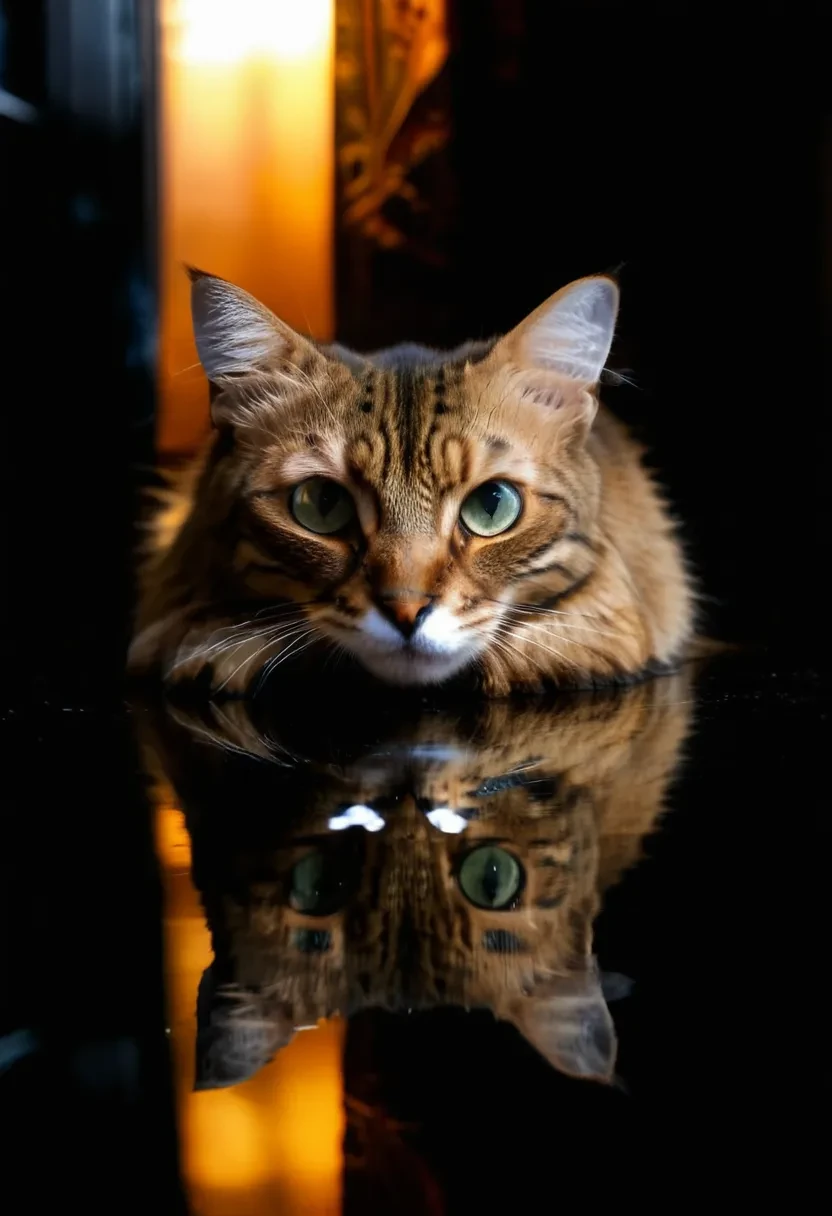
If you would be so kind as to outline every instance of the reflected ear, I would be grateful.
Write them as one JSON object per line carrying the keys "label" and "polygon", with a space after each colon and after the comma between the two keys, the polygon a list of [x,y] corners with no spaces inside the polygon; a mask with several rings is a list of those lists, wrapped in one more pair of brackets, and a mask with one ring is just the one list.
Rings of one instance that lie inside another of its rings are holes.
{"label": "reflected ear", "polygon": [[258,994],[238,991],[231,986],[218,985],[211,965],[205,971],[200,981],[197,1004],[197,1021],[195,1090],[203,1090],[231,1086],[249,1079],[273,1059],[277,1052],[290,1041],[294,1033],[293,1021],[283,1009],[268,1009]]}
{"label": "reflected ear", "polygon": [[601,972],[601,985],[604,998],[608,1004],[627,999],[631,995],[635,982],[632,978],[618,972],[605,972]]}
{"label": "reflected ear", "polygon": [[559,978],[548,984],[545,995],[536,991],[528,997],[513,1003],[508,1016],[527,1040],[556,1068],[567,1075],[609,1083],[613,1078],[617,1047],[615,1029],[603,995],[597,971],[594,965],[586,974]]}
{"label": "reflected ear", "polygon": [[609,278],[598,276],[579,280],[567,286],[551,297],[528,317],[504,340],[522,366],[555,372],[582,386],[591,387],[598,382],[612,344],[619,300],[617,284]]}
{"label": "reflected ear", "polygon": [[269,368],[280,361],[295,360],[305,351],[313,352],[313,345],[299,335],[247,292],[224,280],[189,267],[188,273],[191,280],[191,307],[194,335],[199,359],[210,381],[217,381],[229,376],[238,376]]}

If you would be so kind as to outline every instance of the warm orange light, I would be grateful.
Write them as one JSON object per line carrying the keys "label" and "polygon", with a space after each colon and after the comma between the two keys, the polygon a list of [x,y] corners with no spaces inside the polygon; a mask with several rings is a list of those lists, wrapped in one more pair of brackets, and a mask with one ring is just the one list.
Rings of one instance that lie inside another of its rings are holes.
{"label": "warm orange light", "polygon": [[204,1193],[244,1190],[261,1186],[268,1181],[271,1172],[267,1139],[260,1115],[250,1095],[238,1089],[210,1091],[189,1096],[183,1118],[183,1159],[188,1181]]}
{"label": "warm orange light", "polygon": [[344,1027],[340,1020],[333,1019],[308,1030],[301,1031],[279,1057],[274,1072],[271,1148],[275,1170],[283,1177],[300,1202],[305,1196],[318,1202],[332,1189],[333,1180],[340,1186],[341,1146],[343,1129],[341,1057]]}
{"label": "warm orange light", "polygon": [[341,1209],[342,1144],[344,1128],[341,1060],[344,1026],[338,1018],[300,1033],[273,1063],[242,1084],[226,1089],[193,1092],[197,989],[201,975],[212,959],[211,944],[198,894],[183,863],[183,821],[179,809],[166,798],[156,808],[156,837],[163,869],[166,909],[165,921],[168,1012],[175,1077],[183,1171],[194,1209],[206,1216],[271,1216],[277,1210],[284,1216],[337,1216]]}
{"label": "warm orange light", "polygon": [[227,64],[260,57],[272,57],[281,61],[307,55],[325,47],[331,36],[332,22],[332,0],[197,0],[180,0],[177,14],[184,30],[179,49],[180,57],[192,63]]}
{"label": "warm orange light", "polygon": [[185,263],[233,280],[256,295],[289,323],[323,341],[333,337],[334,105],[334,0],[162,0],[162,293],[159,444],[164,452],[191,450],[207,429],[207,390],[197,362],[190,324]]}
{"label": "warm orange light", "polygon": [[160,806],[156,815],[156,849],[161,864],[165,870],[186,871],[191,867],[191,851],[190,838],[186,829],[183,814],[174,806]]}

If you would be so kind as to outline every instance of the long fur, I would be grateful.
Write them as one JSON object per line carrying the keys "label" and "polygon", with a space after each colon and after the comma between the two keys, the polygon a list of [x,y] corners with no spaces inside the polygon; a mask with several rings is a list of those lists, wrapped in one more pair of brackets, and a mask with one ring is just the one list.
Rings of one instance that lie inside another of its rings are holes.
{"label": "long fur", "polygon": [[[142,597],[130,659],[134,669],[160,669],[169,681],[204,678],[214,690],[239,691],[291,664],[318,671],[345,658],[386,683],[417,686],[473,676],[484,693],[499,696],[514,690],[625,682],[674,667],[693,638],[693,588],[673,521],[643,461],[642,449],[598,400],[597,387],[612,338],[618,292],[609,279],[587,279],[562,290],[504,338],[444,353],[410,346],[368,356],[316,345],[296,334],[238,288],[195,273],[194,317],[200,356],[212,376],[213,434],[159,511],[142,577]],[[355,516],[333,536],[312,532],[293,516],[292,490],[311,477],[338,483],[351,498]],[[472,490],[492,480],[510,481],[522,498],[522,513],[509,529],[491,538],[472,534],[460,519],[461,507]],[[402,613],[418,626],[403,632]]]}

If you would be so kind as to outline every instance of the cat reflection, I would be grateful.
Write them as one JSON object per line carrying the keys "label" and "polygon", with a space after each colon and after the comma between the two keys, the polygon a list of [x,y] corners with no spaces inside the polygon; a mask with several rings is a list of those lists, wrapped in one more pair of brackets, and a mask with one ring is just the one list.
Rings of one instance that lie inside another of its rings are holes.
{"label": "cat reflection", "polygon": [[475,720],[433,715],[388,728],[379,741],[338,764],[309,758],[254,719],[251,707],[240,701],[195,716],[171,709],[156,718],[150,755],[177,792],[193,840],[194,872],[212,932],[215,961],[203,977],[198,1000],[197,1086],[208,1087],[238,1083],[266,1064],[297,1030],[333,1014],[374,1007],[403,1012],[449,1005],[487,1009],[513,1024],[554,1067],[569,1075],[609,1081],[615,1068],[616,1038],[593,955],[592,932],[602,895],[640,855],[643,837],[654,829],[690,723],[690,681],[685,673],[605,698],[585,696],[551,706],[493,703],[479,708]]}

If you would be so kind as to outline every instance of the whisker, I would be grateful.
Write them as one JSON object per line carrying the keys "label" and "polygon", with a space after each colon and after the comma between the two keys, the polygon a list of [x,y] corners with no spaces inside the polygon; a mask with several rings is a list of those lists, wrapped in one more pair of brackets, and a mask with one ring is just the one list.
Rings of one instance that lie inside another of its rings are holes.
{"label": "whisker", "polygon": [[498,604],[507,609],[513,609],[525,612],[549,615],[567,616],[573,618],[603,620],[602,614],[594,612],[582,612],[552,608],[530,602],[518,601],[509,601],[487,596],[493,602]]}
{"label": "whisker", "polygon": [[215,633],[202,645],[186,651],[173,665],[174,671],[187,663],[197,660],[204,660],[212,655],[216,656],[224,651],[233,649],[244,645],[259,638],[265,639],[268,644],[276,643],[290,637],[294,631],[301,631],[305,625],[298,623],[294,624],[290,623],[282,634],[280,630],[287,624],[283,622],[277,625],[268,625],[260,629],[252,628],[242,636],[225,637],[215,640]]}
{"label": "whisker", "polygon": [[[604,654],[588,643],[572,638],[568,638],[555,634],[549,636],[568,645],[578,646],[587,651],[591,655]],[[581,669],[581,663],[576,659],[561,655],[559,651],[551,650],[551,653],[560,655],[576,669]],[[533,645],[549,650],[540,639],[533,637],[526,638]]]}
{"label": "whisker", "polygon": [[180,376],[201,366],[200,362],[196,360],[196,362],[179,369],[173,373],[174,378]]}
{"label": "whisker", "polygon": [[333,638],[323,634],[320,636],[327,646],[327,651],[323,658],[322,669],[326,668],[328,664],[332,663],[333,667],[337,665],[337,660],[343,657],[344,649],[342,645]]}
{"label": "whisker", "polygon": [[193,718],[174,711],[169,711],[173,721],[184,727],[194,736],[206,741],[213,746],[225,751],[229,751],[243,755],[251,755],[239,745],[231,741],[211,728],[202,725]]}
{"label": "whisker", "polygon": [[[317,639],[316,631],[310,630],[309,634],[295,640],[289,648],[278,655],[274,664],[275,668],[290,657],[295,657],[313,645]],[[308,636],[309,640],[305,640]]]}
{"label": "whisker", "polygon": [[263,682],[274,670],[290,657],[296,656],[314,644],[317,640],[317,631],[311,628],[307,633],[296,639],[292,643],[287,649],[272,657],[264,664],[259,676],[259,681]]}
{"label": "whisker", "polygon": [[[570,623],[560,620],[556,622],[558,629],[569,629],[593,634],[618,640],[626,638],[626,634],[604,630],[600,630],[593,627]],[[527,629],[540,629],[547,630],[548,626],[545,624],[525,621],[518,624],[518,628]],[[567,641],[571,639],[565,638],[561,639]],[[583,644],[576,640],[576,644]]]}
{"label": "whisker", "polygon": [[[578,663],[567,655],[551,647],[547,646],[537,638],[531,638],[523,639],[557,657],[567,664],[578,667]],[[568,642],[568,638],[563,640]]]}
{"label": "whisker", "polygon": [[[525,629],[539,629],[544,630],[548,639],[579,647],[592,655],[603,654],[603,651],[587,642],[577,638],[564,636],[556,631],[550,629],[543,625],[533,625],[527,622],[524,626]],[[540,647],[547,649],[538,637],[523,635],[523,640]],[[552,653],[558,654],[573,665],[579,671],[581,667],[579,661],[560,654],[561,652],[552,650]],[[625,635],[608,635],[615,637],[622,637]]]}
{"label": "whisker", "polygon": [[532,662],[531,656],[528,655],[520,649],[509,640],[513,635],[509,634],[506,636],[495,633],[490,638],[491,643],[512,660],[517,657],[525,661]]}
{"label": "whisker", "polygon": [[[600,614],[559,610],[523,602],[515,603],[492,597],[486,597],[492,602],[500,605],[508,612],[513,612],[516,616],[527,614],[543,617],[557,617],[558,628],[577,630],[609,637],[615,639],[624,639],[628,635],[618,632],[598,629],[593,626],[576,623],[576,620],[603,620]],[[537,627],[528,622],[522,622],[522,628],[532,628]],[[574,619],[569,621],[563,620],[566,616]]]}
{"label": "whisker", "polygon": [[262,609],[255,613],[253,618],[227,627],[230,630],[238,631],[254,625],[255,621],[260,620],[268,623],[272,618],[283,617],[291,613],[297,613],[299,621],[305,618],[304,614],[298,610],[295,605],[276,605]]}
{"label": "whisker", "polygon": [[246,656],[241,663],[237,665],[227,677],[218,685],[214,691],[220,692],[225,688],[238,672],[242,670],[247,664],[252,663],[258,658],[258,656],[268,650],[272,645],[276,644],[273,639],[269,639],[251,655]]}
{"label": "whisker", "polygon": [[188,652],[189,660],[204,658],[217,653],[243,645],[257,638],[263,638],[275,634],[275,627],[267,627],[259,630],[250,628],[243,636],[226,636],[216,639],[216,634],[211,634],[213,641],[209,639],[207,643]]}

